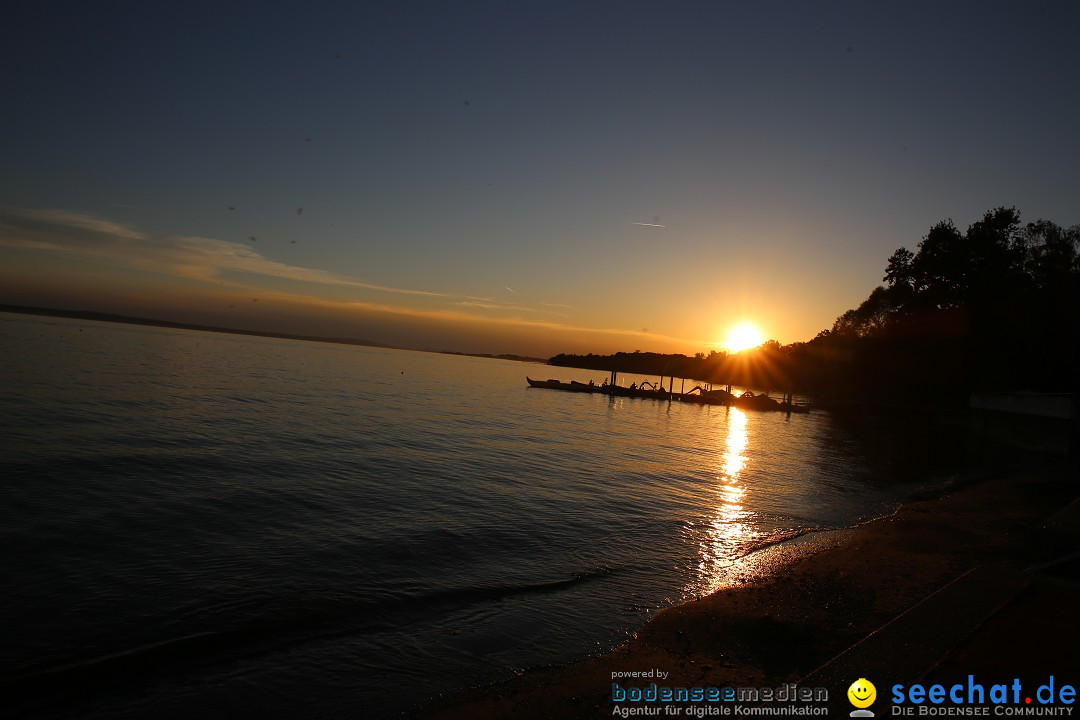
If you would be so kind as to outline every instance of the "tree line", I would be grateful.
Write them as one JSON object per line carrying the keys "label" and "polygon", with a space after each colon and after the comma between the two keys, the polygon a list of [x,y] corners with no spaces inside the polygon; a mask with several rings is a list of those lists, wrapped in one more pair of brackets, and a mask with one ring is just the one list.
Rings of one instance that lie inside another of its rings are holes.
{"label": "tree line", "polygon": [[783,345],[771,340],[754,349],[736,353],[663,354],[640,351],[610,355],[556,355],[548,361],[554,365],[682,377],[704,381],[800,392],[827,399],[899,401],[918,398],[951,402],[977,390],[1077,391],[1080,377],[1080,224],[1066,228],[1044,219],[1024,224],[1016,207],[992,209],[962,232],[949,219],[933,225],[914,251],[901,246],[887,259],[882,283],[859,306],[847,311],[810,341]]}

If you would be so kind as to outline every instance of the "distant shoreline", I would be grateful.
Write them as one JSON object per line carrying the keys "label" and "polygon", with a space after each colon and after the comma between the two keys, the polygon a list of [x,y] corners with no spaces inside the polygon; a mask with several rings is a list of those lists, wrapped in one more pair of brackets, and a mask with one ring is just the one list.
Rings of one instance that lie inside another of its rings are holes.
{"label": "distant shoreline", "polygon": [[549,364],[547,359],[513,354],[498,354],[476,353],[471,353],[443,350],[438,353],[442,354],[492,359],[498,359],[522,362],[530,362],[544,364]]}
{"label": "distant shoreline", "polygon": [[483,358],[547,363],[547,359],[507,354],[464,353],[445,350],[435,351],[396,346],[360,338],[349,338],[302,335],[264,331],[257,331],[129,316],[91,311],[80,311],[4,304],[0,304],[0,312],[116,323],[190,330],[249,336],[371,347],[419,352],[435,352],[439,354],[459,355]]}

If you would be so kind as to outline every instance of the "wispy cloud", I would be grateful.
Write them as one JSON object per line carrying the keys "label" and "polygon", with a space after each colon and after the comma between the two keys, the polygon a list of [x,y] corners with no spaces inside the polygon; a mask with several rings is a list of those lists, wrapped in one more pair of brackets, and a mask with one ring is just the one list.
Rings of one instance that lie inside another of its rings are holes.
{"label": "wispy cloud", "polygon": [[568,316],[564,313],[561,313],[550,310],[546,310],[520,305],[501,303],[496,301],[484,302],[471,299],[455,302],[454,304],[461,307],[471,307],[486,310],[491,310],[509,312],[542,313],[542,314]]}
{"label": "wispy cloud", "polygon": [[395,294],[454,299],[468,297],[451,293],[387,286],[347,277],[326,271],[287,264],[270,259],[251,247],[240,243],[196,236],[171,236],[157,238],[127,226],[85,214],[62,210],[44,210],[0,208],[0,245],[109,259],[131,267],[202,280],[210,280],[228,271],[328,285],[350,287]]}
{"label": "wispy cloud", "polygon": [[90,245],[102,240],[112,240],[117,242],[146,240],[146,236],[140,232],[120,224],[88,215],[62,210],[41,210],[0,207],[0,242],[9,245],[47,249],[61,249],[64,245],[68,247]]}
{"label": "wispy cloud", "polygon": [[[512,326],[519,329],[531,329],[556,332],[560,334],[582,336],[605,336],[628,339],[635,339],[645,342],[653,341],[673,345],[682,345],[686,343],[685,339],[654,332],[619,328],[582,327],[554,320],[534,318],[479,316],[451,309],[443,310],[418,309],[363,301],[340,301],[292,296],[297,302],[314,303],[328,307],[343,306],[368,311],[436,321],[469,323],[496,326]],[[290,296],[278,293],[278,299],[283,300]]]}

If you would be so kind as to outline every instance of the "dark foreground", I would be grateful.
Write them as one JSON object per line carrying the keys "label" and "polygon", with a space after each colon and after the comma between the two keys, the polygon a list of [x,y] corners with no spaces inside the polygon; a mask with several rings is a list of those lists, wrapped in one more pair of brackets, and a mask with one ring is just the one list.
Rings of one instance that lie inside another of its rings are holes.
{"label": "dark foreground", "polygon": [[[612,718],[612,673],[663,670],[668,686],[775,687],[791,682],[829,689],[829,717],[845,717],[853,709],[845,697],[848,684],[863,676],[877,683],[877,717],[890,716],[893,685],[966,683],[971,674],[987,687],[1019,679],[1029,696],[1053,674],[1056,684],[1080,684],[1080,626],[1075,608],[1080,607],[1080,503],[1073,502],[1080,491],[1074,464],[1041,462],[1012,469],[974,473],[950,483],[943,495],[907,505],[893,514],[852,529],[816,538],[768,581],[729,589],[658,614],[632,641],[606,654],[565,667],[532,671],[507,682],[444,699],[411,716],[417,718]],[[644,687],[655,680],[618,680]]]}

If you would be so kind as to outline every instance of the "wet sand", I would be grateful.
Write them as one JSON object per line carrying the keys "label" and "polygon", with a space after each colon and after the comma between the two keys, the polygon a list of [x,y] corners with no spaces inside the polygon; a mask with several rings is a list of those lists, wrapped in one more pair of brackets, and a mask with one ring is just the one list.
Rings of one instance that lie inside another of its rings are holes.
{"label": "wet sand", "polygon": [[[1075,534],[1048,533],[1042,526],[1080,493],[1075,464],[1043,461],[1014,469],[976,472],[955,479],[935,496],[907,504],[890,515],[848,530],[825,533],[771,549],[755,559],[758,579],[658,613],[631,641],[603,655],[562,667],[532,670],[509,681],[437,700],[409,718],[591,718],[612,716],[611,687],[613,673],[663,670],[668,686],[774,686],[798,681],[972,568],[999,565],[1017,571],[1075,548]],[[988,639],[976,633],[949,658],[952,648],[941,648],[940,674],[988,642],[999,652],[979,654],[982,666],[1011,674],[1019,672],[1017,652],[1040,652],[1053,659],[1055,640],[1044,638],[1027,649],[1018,644],[1025,632],[1008,632],[1010,608],[1005,608],[980,631],[999,633]],[[1038,615],[1063,616],[1070,593],[1045,590],[1021,595],[1021,602],[1035,602]],[[1068,660],[1077,635],[1073,625],[1059,636],[1060,656]],[[630,678],[618,682],[643,686],[655,680]],[[1074,673],[1074,661],[1058,672]]]}

